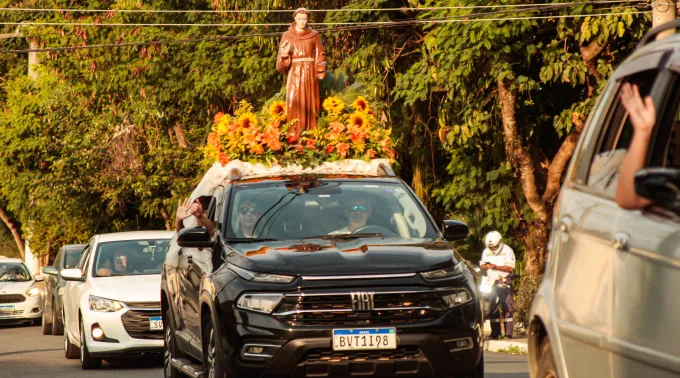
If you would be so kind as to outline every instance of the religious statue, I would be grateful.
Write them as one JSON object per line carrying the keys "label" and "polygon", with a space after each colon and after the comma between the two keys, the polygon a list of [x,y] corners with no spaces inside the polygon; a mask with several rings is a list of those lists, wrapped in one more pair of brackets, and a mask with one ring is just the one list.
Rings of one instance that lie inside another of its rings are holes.
{"label": "religious statue", "polygon": [[277,56],[277,70],[282,74],[287,74],[287,91],[286,95],[287,121],[299,120],[289,129],[288,133],[297,136],[303,131],[315,128],[317,116],[320,112],[320,96],[319,81],[326,76],[326,60],[318,32],[308,26],[310,12],[304,8],[298,8],[293,15],[294,21],[287,31],[283,34]]}

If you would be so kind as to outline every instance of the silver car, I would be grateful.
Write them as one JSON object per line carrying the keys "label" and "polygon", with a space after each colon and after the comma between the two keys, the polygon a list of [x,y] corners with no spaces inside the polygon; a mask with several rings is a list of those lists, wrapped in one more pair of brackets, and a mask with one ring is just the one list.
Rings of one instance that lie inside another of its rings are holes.
{"label": "silver car", "polygon": [[[614,73],[593,110],[572,158],[553,217],[553,227],[548,246],[549,254],[543,281],[534,300],[530,319],[529,360],[532,377],[586,378],[625,377],[646,377],[663,378],[680,376],[680,300],[674,293],[680,286],[680,169],[680,34],[653,42],[656,34],[671,27],[680,28],[679,21],[651,30],[637,49]],[[632,136],[632,127],[620,99],[620,86],[625,82],[637,84],[643,96],[651,96],[659,116],[650,143],[646,168],[636,174],[636,190],[639,195],[652,199],[656,204],[642,210],[626,210],[616,206],[615,197],[619,169]]]}

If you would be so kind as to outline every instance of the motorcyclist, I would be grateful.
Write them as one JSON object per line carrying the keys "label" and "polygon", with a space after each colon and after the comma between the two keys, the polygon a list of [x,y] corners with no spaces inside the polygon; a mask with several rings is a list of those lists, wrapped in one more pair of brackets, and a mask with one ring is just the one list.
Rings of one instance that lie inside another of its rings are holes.
{"label": "motorcyclist", "polygon": [[482,254],[480,262],[480,267],[490,279],[498,281],[504,284],[504,288],[497,288],[497,294],[499,298],[501,309],[490,315],[490,320],[492,332],[490,337],[495,339],[499,338],[501,334],[500,311],[503,311],[503,317],[505,325],[505,336],[510,339],[513,334],[513,317],[514,293],[511,285],[511,281],[508,277],[515,270],[516,259],[513,249],[509,246],[503,243],[502,236],[498,231],[492,231],[485,236],[485,249]]}

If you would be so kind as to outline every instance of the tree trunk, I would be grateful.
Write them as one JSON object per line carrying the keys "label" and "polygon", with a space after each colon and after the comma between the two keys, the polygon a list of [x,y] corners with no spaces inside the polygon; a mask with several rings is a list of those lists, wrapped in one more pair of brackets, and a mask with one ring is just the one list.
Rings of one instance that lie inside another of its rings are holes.
{"label": "tree trunk", "polygon": [[181,148],[187,148],[188,146],[186,139],[179,121],[177,121],[174,126],[173,129],[177,138],[178,144]]}
{"label": "tree trunk", "polygon": [[19,252],[22,259],[25,259],[25,246],[23,240],[19,231],[16,225],[9,217],[4,210],[0,208],[0,217],[12,234]]}
{"label": "tree trunk", "polygon": [[537,219],[529,225],[527,232],[522,238],[526,246],[525,256],[526,266],[525,275],[535,276],[542,275],[545,267],[546,258],[545,257],[546,247],[550,230],[547,223],[545,223]]}
{"label": "tree trunk", "polygon": [[160,212],[165,222],[165,226],[167,231],[173,231],[174,229],[174,224],[175,220],[165,209],[161,209],[161,211]]}

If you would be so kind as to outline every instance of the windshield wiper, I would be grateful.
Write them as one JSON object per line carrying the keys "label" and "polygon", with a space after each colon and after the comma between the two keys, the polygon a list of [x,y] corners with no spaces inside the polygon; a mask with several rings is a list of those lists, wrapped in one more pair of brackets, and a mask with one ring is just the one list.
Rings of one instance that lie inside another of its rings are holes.
{"label": "windshield wiper", "polygon": [[250,243],[261,242],[272,241],[276,241],[279,239],[271,238],[227,238],[226,237],[225,242],[232,243]]}
{"label": "windshield wiper", "polygon": [[301,239],[323,239],[327,240],[332,239],[344,239],[349,240],[361,238],[366,237],[381,237],[384,235],[380,233],[360,233],[356,234],[341,234],[323,235],[319,236],[307,237]]}

